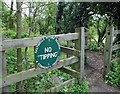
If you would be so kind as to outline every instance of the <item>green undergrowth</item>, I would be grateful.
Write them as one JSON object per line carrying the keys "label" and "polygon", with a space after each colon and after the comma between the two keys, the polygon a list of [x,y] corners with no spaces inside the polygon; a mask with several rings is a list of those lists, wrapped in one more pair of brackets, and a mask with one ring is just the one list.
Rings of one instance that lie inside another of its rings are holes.
{"label": "green undergrowth", "polygon": [[120,49],[116,50],[115,49],[112,53],[113,57],[116,58],[116,57],[120,58]]}
{"label": "green undergrowth", "polygon": [[67,92],[76,93],[74,94],[79,94],[83,92],[88,92],[89,88],[88,86],[88,82],[84,79],[84,81],[80,80],[82,79],[77,78],[74,83],[75,84],[70,85],[72,86],[64,87],[60,92],[63,94]]}
{"label": "green undergrowth", "polygon": [[110,85],[115,87],[120,88],[120,61],[113,61],[112,64],[112,68],[110,72],[106,75],[106,83]]}
{"label": "green undergrowth", "polygon": [[88,42],[87,45],[87,49],[91,51],[103,51],[104,47],[103,45],[105,44],[101,44],[99,48],[97,44],[95,41],[90,41],[92,42]]}
{"label": "green undergrowth", "polygon": [[[50,88],[51,87],[55,86],[57,84],[52,83],[52,81],[50,80],[54,79],[54,77],[58,78],[57,77],[62,81],[65,81],[71,78],[71,76],[58,70],[55,70],[47,73],[45,73],[41,74],[26,80],[22,81],[22,90],[26,92],[41,92],[46,90]],[[17,73],[17,52],[14,48],[13,50],[6,51],[6,55],[7,69],[7,73],[8,75]],[[33,59],[34,53],[33,48],[28,48],[28,52],[27,54],[29,66],[30,69],[35,67],[35,65],[33,61],[34,61],[34,57]],[[24,59],[24,50],[26,49],[22,49],[22,71],[28,70],[27,69],[27,65],[25,60]],[[13,85],[9,85],[9,91],[15,91],[16,89],[16,88],[15,84],[11,84]],[[60,59],[62,60],[66,58],[66,55],[62,53]]]}
{"label": "green undergrowth", "polygon": [[[60,84],[72,78],[69,74],[64,73],[58,70],[54,70],[54,71],[49,72],[38,75],[36,75],[36,76],[26,80],[22,81],[22,90],[26,92],[42,92],[47,90],[52,87],[57,86],[55,85]],[[15,49],[7,51],[6,50],[6,55],[7,69],[7,73],[8,75],[17,73],[17,50]],[[78,91],[83,91],[81,92],[88,90],[85,88],[89,88],[88,87],[86,83],[84,83],[81,82],[81,84],[79,80],[77,84],[77,82],[70,87],[65,87],[62,91],[62,92],[66,92],[67,89],[68,93],[70,91],[74,91],[78,90],[76,89],[77,87],[81,90]],[[35,65],[33,61],[34,61],[34,51],[33,47],[32,47],[28,48],[28,50],[27,55],[29,64],[30,68],[29,66],[30,69],[35,67]],[[26,62],[24,58],[25,52],[25,48],[22,48],[22,71],[23,71],[27,70],[27,66]],[[16,85],[14,84],[10,85],[9,86],[9,91],[16,91]],[[65,53],[61,53],[60,60],[64,60],[66,58],[66,54]],[[57,83],[52,82],[53,78],[56,82]]]}

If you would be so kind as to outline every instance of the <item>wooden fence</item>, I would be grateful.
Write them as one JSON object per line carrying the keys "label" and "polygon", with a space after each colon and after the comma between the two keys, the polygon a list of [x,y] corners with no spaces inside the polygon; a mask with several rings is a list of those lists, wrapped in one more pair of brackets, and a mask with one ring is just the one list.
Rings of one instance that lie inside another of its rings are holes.
{"label": "wooden fence", "polygon": [[[20,39],[4,40],[1,34],[0,37],[0,92],[7,92],[7,86],[13,84],[30,78],[38,75],[42,73],[45,73],[58,69],[73,76],[73,79],[71,79],[67,81],[56,87],[51,88],[49,91],[53,91],[57,88],[59,89],[65,85],[69,85],[73,83],[75,77],[80,77],[82,80],[84,77],[84,50],[85,40],[84,27],[82,27],[75,30],[78,32],[74,33],[63,34],[57,35],[52,35],[55,36],[57,38],[59,42],[61,41],[65,41],[76,40],[75,48],[73,48],[61,46],[61,51],[69,54],[74,55],[74,57],[70,57],[58,62],[52,67],[48,69],[45,69],[37,67],[23,71],[13,74],[8,75],[6,71],[7,71],[6,66],[6,60],[5,51],[13,49],[28,47],[33,47],[34,50],[34,48],[41,39],[43,37],[28,38]],[[69,64],[74,64],[73,69],[70,69],[64,66],[71,65]]]}
{"label": "wooden fence", "polygon": [[113,45],[114,39],[113,41],[114,36],[115,38],[117,34],[120,34],[120,30],[114,30],[114,27],[111,26],[107,28],[106,33],[106,38],[104,52],[104,65],[105,63],[104,68],[104,77],[105,75],[106,74],[110,71],[111,67],[112,55],[112,51],[119,49],[120,49],[120,44],[116,45]]}

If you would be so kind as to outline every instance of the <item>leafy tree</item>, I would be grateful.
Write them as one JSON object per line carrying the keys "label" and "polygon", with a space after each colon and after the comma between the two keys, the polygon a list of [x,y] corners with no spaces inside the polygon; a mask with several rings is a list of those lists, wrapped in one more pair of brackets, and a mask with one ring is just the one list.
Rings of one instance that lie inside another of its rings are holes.
{"label": "leafy tree", "polygon": [[[87,28],[89,27],[88,21],[89,22],[92,15],[100,15],[99,20],[98,18],[96,25],[97,23],[96,29],[97,27],[98,37],[98,46],[100,46],[101,42],[104,40],[106,31],[106,27],[109,25],[114,24],[118,26],[118,30],[120,25],[119,20],[120,18],[118,12],[119,14],[120,9],[119,8],[120,3],[118,2],[103,2],[105,3],[99,2],[88,2],[90,3],[84,2],[78,2],[66,3],[60,2],[58,5],[58,9],[57,14],[58,14],[60,15],[56,17],[56,21],[57,25],[56,24],[57,30],[56,28],[56,33],[62,32],[66,33],[68,32],[72,32],[76,31],[74,29],[78,27],[83,26]],[[104,25],[101,29],[101,24],[105,24],[105,27]],[[105,23],[100,23],[103,21]],[[117,40],[118,42],[118,39]]]}
{"label": "leafy tree", "polygon": [[31,33],[37,34],[38,33],[44,35],[42,34],[46,34],[50,32],[51,34],[54,30],[55,26],[55,18],[56,4],[54,3],[36,2],[38,3],[33,2],[35,3],[31,3],[31,6],[30,11],[31,11],[30,15],[26,15],[26,20],[28,24],[29,28],[29,35],[30,37]]}
{"label": "leafy tree", "polygon": [[[78,3],[74,2],[73,2],[71,3],[64,3],[64,5],[63,14],[61,16],[61,21],[59,21],[60,25],[60,27],[58,27],[66,33],[70,31],[70,32],[74,32],[74,30],[76,27],[85,26],[86,26],[87,21],[90,16],[94,14],[90,12],[92,11],[90,7],[91,7],[92,4],[90,3],[85,3],[81,2],[83,3],[77,2]],[[60,5],[57,6],[62,7],[63,7],[63,4],[62,6]],[[61,10],[57,11],[59,12]],[[59,9],[61,8],[57,8]],[[56,13],[58,14],[60,13]]]}
{"label": "leafy tree", "polygon": [[[99,2],[95,3],[96,5],[95,9],[97,10],[96,13],[102,15],[100,16],[107,15],[106,23],[107,21],[108,25],[115,24],[113,25],[117,26],[117,29],[120,29],[120,24],[119,19],[120,21],[120,16],[119,11],[120,13],[120,9],[119,5],[120,7],[120,2],[108,2],[100,3],[102,2],[98,3]],[[117,35],[117,37],[115,41],[115,43],[118,41],[120,41],[120,37],[119,39],[120,35]],[[98,35],[101,36],[106,33],[104,31],[103,34]],[[99,40],[101,40],[100,38]]]}

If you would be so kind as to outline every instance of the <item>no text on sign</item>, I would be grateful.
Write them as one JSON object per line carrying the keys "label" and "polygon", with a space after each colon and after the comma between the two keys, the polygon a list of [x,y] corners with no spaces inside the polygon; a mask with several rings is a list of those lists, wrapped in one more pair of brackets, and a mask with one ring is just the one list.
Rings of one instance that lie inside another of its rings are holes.
{"label": "no text on sign", "polygon": [[41,39],[38,43],[35,50],[35,56],[34,54],[35,61],[39,67],[44,68],[49,68],[53,66],[59,59],[60,55],[60,46],[56,38],[54,37],[45,37]]}

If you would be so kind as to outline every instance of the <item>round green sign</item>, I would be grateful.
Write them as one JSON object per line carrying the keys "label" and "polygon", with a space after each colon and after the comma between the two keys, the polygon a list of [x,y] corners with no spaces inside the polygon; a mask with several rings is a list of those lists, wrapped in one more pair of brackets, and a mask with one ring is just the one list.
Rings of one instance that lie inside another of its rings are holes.
{"label": "round green sign", "polygon": [[41,39],[43,40],[40,40],[36,47],[35,52],[35,56],[34,54],[35,58],[35,61],[39,67],[44,68],[49,68],[53,66],[59,59],[60,55],[60,46],[56,38],[54,37],[45,37],[43,38]]}

